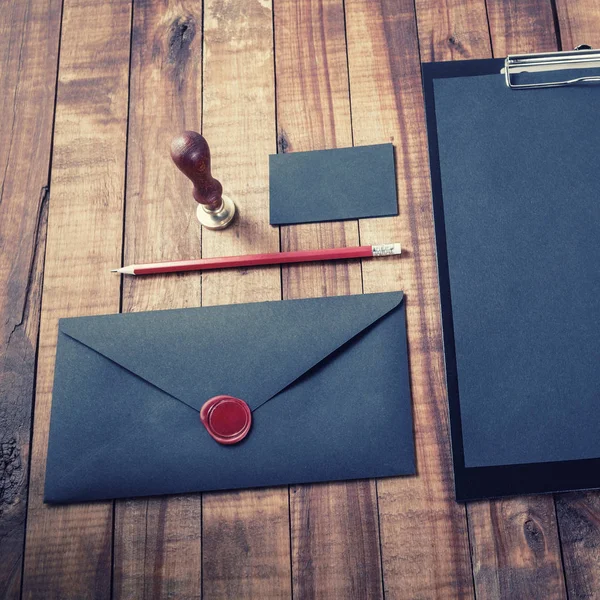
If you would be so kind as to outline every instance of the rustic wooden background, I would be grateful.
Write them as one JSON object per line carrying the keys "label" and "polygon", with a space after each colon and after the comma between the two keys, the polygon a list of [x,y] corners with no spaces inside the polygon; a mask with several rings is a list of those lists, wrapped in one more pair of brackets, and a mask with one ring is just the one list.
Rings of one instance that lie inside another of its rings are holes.
{"label": "rustic wooden background", "polygon": [[[1,599],[310,598],[600,598],[600,494],[566,494],[457,505],[453,495],[420,61],[479,58],[600,43],[600,0],[4,0],[0,13],[0,593]],[[419,477],[47,507],[42,496],[58,317],[400,289],[406,293]],[[395,218],[274,228],[268,225],[268,153],[394,142],[401,215]],[[121,280],[108,269],[133,262],[397,241],[408,250],[401,260],[322,264]],[[212,145],[214,173],[237,200],[241,219],[225,232],[198,231],[189,184],[169,161],[170,137],[185,128],[202,131]]]}

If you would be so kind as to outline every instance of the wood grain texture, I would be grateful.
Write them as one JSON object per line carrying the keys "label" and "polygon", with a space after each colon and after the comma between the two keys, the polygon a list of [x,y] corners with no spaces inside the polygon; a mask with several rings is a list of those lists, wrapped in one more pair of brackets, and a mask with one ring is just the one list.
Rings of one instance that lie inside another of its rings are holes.
{"label": "wood grain texture", "polygon": [[0,554],[0,597],[9,600],[19,598],[20,594],[26,510],[31,421],[47,220],[49,169],[60,29],[61,2],[57,0],[14,1],[5,4],[0,12],[0,111],[4,117],[0,122],[0,225]]}
{"label": "wood grain texture", "polygon": [[[125,264],[189,258],[200,255],[200,227],[195,216],[196,205],[190,192],[191,184],[173,165],[169,152],[170,139],[185,129],[199,129],[201,120],[202,16],[200,3],[186,0],[170,0],[164,3],[138,2],[134,4],[130,85],[127,183],[123,259]],[[118,501],[115,506],[113,597],[118,599],[163,598],[192,600],[201,596],[201,498],[199,494]],[[184,275],[124,278],[122,310],[126,312],[199,306],[202,282],[198,272]]]}
{"label": "wood grain texture", "polygon": [[180,495],[175,496],[119,501],[116,507],[115,520],[114,576],[113,597],[119,599],[158,599],[162,598],[194,600],[201,598],[201,495]]}
{"label": "wood grain texture", "polygon": [[351,598],[375,600],[383,597],[379,539],[376,488],[374,481],[365,480],[357,482],[315,484],[310,486],[292,486],[290,499],[292,538],[294,598],[346,599]]}
{"label": "wood grain texture", "polygon": [[556,495],[556,507],[561,536],[561,543],[563,556],[568,597],[572,600],[585,600],[600,598],[600,494],[595,491],[585,493],[573,493]]}
{"label": "wood grain texture", "polygon": [[590,45],[594,48],[600,48],[600,0],[557,0],[555,1],[562,45],[562,49],[566,50],[570,50],[581,44],[586,44]]}
{"label": "wood grain texture", "polygon": [[[222,183],[224,190],[236,203],[238,210],[234,223],[224,231],[203,231],[202,256],[207,257],[279,251],[279,232],[268,225],[268,154],[276,152],[272,8],[269,0],[205,0],[203,125],[202,132],[211,147],[213,175]],[[271,489],[207,494],[203,495],[203,594],[205,598],[291,598],[288,489]],[[209,305],[281,299],[280,271],[278,267],[256,269],[212,272],[202,274],[202,304]]]}
{"label": "wood grain texture", "polygon": [[378,489],[385,598],[465,598],[473,595],[465,509],[454,502],[439,310],[439,300],[423,103],[414,4],[408,0],[346,0],[346,14],[354,138],[357,145],[392,141],[395,146],[400,215],[394,218],[360,220],[361,243],[372,244],[382,239],[402,242],[403,257],[363,262],[363,280],[365,292],[405,290],[412,396],[415,427],[418,476],[379,480]]}
{"label": "wood grain texture", "polygon": [[23,587],[23,598],[65,599],[108,598],[110,590],[112,523],[112,503],[104,502],[84,505],[48,506],[42,502],[58,317],[117,312],[119,307],[119,281],[108,271],[121,257],[127,110],[127,88],[129,57],[130,2],[124,0],[101,4],[88,0],[66,0],[64,5],[46,255],[36,394]]}
{"label": "wood grain texture", "polygon": [[485,599],[506,598],[557,599],[566,598],[555,512],[552,496],[536,496],[470,504],[468,513],[473,555],[473,569],[477,598]]}
{"label": "wood grain texture", "polygon": [[487,57],[490,52],[490,40],[485,0],[416,0],[415,4],[418,21],[418,32],[420,44],[420,57],[422,62],[427,62],[472,59]]}
{"label": "wood grain texture", "polygon": [[550,52],[557,49],[556,35],[551,0],[487,0],[488,16],[494,56],[502,58],[508,54],[538,52]]}
{"label": "wood grain texture", "polygon": [[[570,599],[585,599],[600,598],[600,492],[588,492],[556,495],[555,499],[568,594]],[[556,4],[562,49],[569,50],[582,43],[586,43],[596,48],[600,47],[600,0],[557,0]]]}
{"label": "wood grain texture", "polygon": [[[324,2],[313,0],[275,0],[275,29],[278,151],[282,153],[352,146],[352,135],[343,5],[341,0],[328,0]],[[285,298],[294,298],[361,293],[362,287],[360,263],[348,262],[294,265],[282,269],[283,294]],[[281,227],[281,243],[283,251],[306,249],[351,246],[359,244],[358,227],[355,221],[307,224]]]}
{"label": "wood grain texture", "polygon": [[[352,146],[352,141],[343,2],[339,0],[276,0],[274,4],[278,148],[280,153]],[[382,584],[375,482],[361,481],[290,487],[293,596],[299,598],[379,598],[382,594]],[[282,268],[283,295],[285,299],[362,293],[361,263],[353,261],[300,265]],[[307,224],[281,228],[281,249],[290,250],[352,246],[359,244],[358,227],[355,221]]]}

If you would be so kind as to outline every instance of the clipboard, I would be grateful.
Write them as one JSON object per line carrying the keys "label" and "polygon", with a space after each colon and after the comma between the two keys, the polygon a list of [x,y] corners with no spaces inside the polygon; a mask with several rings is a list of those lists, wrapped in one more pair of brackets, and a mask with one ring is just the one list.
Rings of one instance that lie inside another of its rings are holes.
{"label": "clipboard", "polygon": [[455,488],[457,502],[496,497],[600,488],[600,247],[600,118],[600,52],[587,48],[568,52],[510,56],[506,58],[423,64],[423,79],[430,162]]}

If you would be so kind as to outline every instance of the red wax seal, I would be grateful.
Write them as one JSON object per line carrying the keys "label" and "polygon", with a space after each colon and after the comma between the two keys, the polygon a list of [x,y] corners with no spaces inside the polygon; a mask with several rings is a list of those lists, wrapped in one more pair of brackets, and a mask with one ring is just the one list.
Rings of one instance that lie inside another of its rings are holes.
{"label": "red wax seal", "polygon": [[240,399],[231,396],[223,395],[219,395],[208,400],[202,407],[200,413],[200,419],[210,435],[219,443],[228,445],[238,443],[246,437],[251,427],[252,418],[250,409],[246,402]]}

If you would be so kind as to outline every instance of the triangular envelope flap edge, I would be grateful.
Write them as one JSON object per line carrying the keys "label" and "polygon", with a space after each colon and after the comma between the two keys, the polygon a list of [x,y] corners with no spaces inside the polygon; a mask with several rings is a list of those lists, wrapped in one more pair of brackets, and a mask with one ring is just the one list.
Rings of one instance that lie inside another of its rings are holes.
{"label": "triangular envelope flap edge", "polygon": [[268,302],[61,319],[59,326],[60,331],[91,348],[143,379],[198,410],[212,396],[227,394],[244,399],[253,409],[262,404],[402,302],[403,292],[383,293]]}

